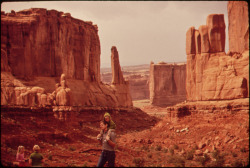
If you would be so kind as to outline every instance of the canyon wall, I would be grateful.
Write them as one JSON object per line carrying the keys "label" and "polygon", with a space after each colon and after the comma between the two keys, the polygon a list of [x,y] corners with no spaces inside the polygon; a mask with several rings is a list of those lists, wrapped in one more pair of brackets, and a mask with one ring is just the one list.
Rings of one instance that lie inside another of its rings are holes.
{"label": "canyon wall", "polygon": [[163,63],[155,64],[151,61],[150,70],[150,80],[149,84],[150,90],[150,103],[153,105],[164,106],[173,105],[182,102],[186,100],[186,92],[185,88],[186,72],[186,64],[169,64]]}
{"label": "canyon wall", "polygon": [[76,79],[83,79],[87,81],[100,81],[100,44],[97,27],[90,22],[85,22],[71,17],[69,13],[65,13],[54,10],[49,10],[38,8],[33,8],[28,10],[24,10],[19,12],[13,12],[6,14],[1,11],[1,49],[5,50],[7,53],[9,61],[9,66],[11,67],[13,75],[19,77],[42,76],[52,77],[59,76],[63,73],[69,78]]}
{"label": "canyon wall", "polygon": [[[188,101],[211,100],[218,100],[233,99],[249,97],[249,49],[243,51],[243,48],[240,53],[230,52],[227,55],[225,52],[225,30],[224,15],[220,14],[212,14],[207,17],[207,25],[201,25],[197,31],[194,27],[189,28],[186,34],[186,43],[187,65],[187,72],[186,85],[187,99]],[[228,16],[233,15],[239,17],[245,17],[245,15],[235,14],[231,13],[238,10],[232,10],[229,2],[229,7],[231,12]],[[231,26],[229,28],[229,38],[237,30],[230,30],[236,28]],[[245,21],[242,26],[241,23],[237,21],[238,27],[242,27],[246,28],[245,23],[248,18],[244,18]],[[235,23],[235,21],[229,18],[229,26],[231,22]],[[236,49],[230,48],[231,52]],[[238,42],[234,40],[231,44]],[[245,3],[239,3],[243,5]],[[239,39],[239,43],[243,44],[241,43]]]}
{"label": "canyon wall", "polygon": [[228,7],[227,5],[228,11],[228,16],[229,26],[228,30],[229,36],[229,51],[234,52],[242,53],[243,52],[246,50],[249,50],[249,27],[248,8],[248,2],[244,1],[228,1]]}
{"label": "canyon wall", "polygon": [[[105,85],[100,80],[100,44],[97,26],[89,22],[82,21],[71,17],[69,13],[65,13],[52,10],[33,8],[28,10],[24,10],[19,12],[12,11],[9,13],[1,12],[1,105],[42,106],[49,106],[54,105],[50,98],[53,92],[57,89],[61,74],[63,74],[66,82],[63,84],[65,89],[70,91],[70,103],[66,103],[67,105],[85,107],[106,107],[110,108],[129,107],[133,106],[129,91],[129,84],[119,75],[119,79],[124,81],[124,83],[115,83],[111,85]],[[119,59],[117,56],[116,60],[111,60],[113,65],[117,66],[116,70],[120,70]],[[62,101],[62,105],[69,101],[58,97]],[[24,101],[19,101],[21,93]],[[41,95],[45,101],[39,101]],[[62,95],[66,95],[63,91]]]}

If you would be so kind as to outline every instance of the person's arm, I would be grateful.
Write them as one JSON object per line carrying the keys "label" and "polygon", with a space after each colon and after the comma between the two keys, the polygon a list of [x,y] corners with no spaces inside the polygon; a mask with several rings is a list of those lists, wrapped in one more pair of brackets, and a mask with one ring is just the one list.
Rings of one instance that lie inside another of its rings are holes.
{"label": "person's arm", "polygon": [[115,143],[110,140],[107,140],[108,144],[112,147],[114,148],[116,145]]}
{"label": "person's arm", "polygon": [[29,164],[32,165],[32,159],[29,159]]}
{"label": "person's arm", "polygon": [[112,131],[110,134],[110,136],[106,136],[106,139],[109,145],[114,148],[116,145],[116,143],[109,139],[112,137],[113,141],[115,139],[115,135]]}

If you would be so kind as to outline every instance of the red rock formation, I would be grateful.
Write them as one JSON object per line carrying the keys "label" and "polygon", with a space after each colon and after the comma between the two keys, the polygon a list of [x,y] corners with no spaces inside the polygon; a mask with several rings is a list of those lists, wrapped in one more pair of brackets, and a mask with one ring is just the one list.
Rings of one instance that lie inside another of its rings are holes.
{"label": "red rock formation", "polygon": [[[129,81],[130,93],[132,100],[138,100],[149,99],[149,65],[136,65],[134,66],[123,66],[122,68],[122,72],[125,80]],[[101,68],[101,81],[107,84],[111,84],[112,78],[112,74],[111,69],[107,68]]]}
{"label": "red rock formation", "polygon": [[173,105],[182,101],[186,100],[185,82],[186,78],[186,64],[168,64],[164,63],[158,64],[151,63],[150,68],[150,81],[149,85],[150,89],[150,102],[151,104],[160,106]]}
{"label": "red rock formation", "polygon": [[126,105],[124,106],[130,107],[128,106],[133,106],[132,101],[131,94],[130,96],[129,82],[124,80],[120,65],[119,60],[119,55],[117,50],[115,46],[114,45],[111,49],[111,58],[112,76],[112,85],[111,85],[114,89],[115,93],[117,96],[119,106]]}
{"label": "red rock formation", "polygon": [[[186,88],[187,96],[187,100],[191,101],[206,100],[220,100],[242,98],[249,96],[249,50],[241,54],[237,54],[226,55],[224,51],[225,45],[225,25],[223,15],[212,14],[207,17],[207,25],[203,25],[199,27],[199,31],[195,30],[192,26],[187,32],[186,36],[187,71]],[[196,48],[201,46],[201,52]],[[231,13],[231,15],[240,16],[237,14]],[[232,22],[234,20],[228,20]]]}
{"label": "red rock formation", "polygon": [[9,63],[14,75],[18,77],[29,76],[48,76],[46,77],[60,76],[63,72],[68,78],[79,79],[83,79],[87,81],[100,81],[100,45],[99,38],[96,27],[89,23],[73,18],[68,14],[54,10],[49,10],[38,8],[32,8],[32,9],[15,12],[8,14],[1,13],[1,48],[7,52]]}
{"label": "red rock formation", "polygon": [[[34,8],[32,9],[9,13],[1,12],[1,47],[7,54],[1,53],[1,59],[4,65],[1,68],[8,72],[8,65],[13,75],[6,72],[1,72],[1,99],[1,105],[10,105],[41,106],[52,105],[54,98],[58,100],[57,105],[69,105],[84,107],[106,107],[110,108],[125,107],[131,107],[133,106],[129,91],[129,87],[128,82],[124,81],[123,77],[119,75],[118,82],[111,86],[104,85],[100,81],[100,43],[96,25],[92,25],[92,22],[86,22],[73,18],[68,14],[52,10]],[[58,88],[57,92],[52,93],[57,82],[64,81],[66,75],[68,83],[65,83],[66,88],[62,89]],[[34,87],[39,87],[44,89],[45,93],[35,92],[32,91]],[[72,97],[68,99],[68,87],[71,91]],[[60,76],[63,72],[65,75],[59,80]],[[6,73],[3,79],[2,73]],[[60,92],[58,96],[55,95]]]}
{"label": "red rock formation", "polygon": [[228,30],[229,36],[229,51],[234,52],[242,53],[243,52],[246,50],[249,50],[249,26],[248,7],[248,2],[244,1],[229,1],[228,4],[227,9],[228,7],[228,16],[229,26]]}
{"label": "red rock formation", "polygon": [[225,28],[224,15],[222,14],[212,14],[207,17],[207,24],[206,24],[208,27],[208,34],[210,45],[210,53],[224,52],[225,48]]}
{"label": "red rock formation", "polygon": [[119,55],[117,50],[115,46],[114,45],[111,49],[111,60],[112,76],[112,82],[110,83],[115,84],[123,84],[125,83],[121,69],[119,61]]}
{"label": "red rock formation", "polygon": [[6,53],[2,48],[1,50],[1,71],[8,72],[12,71],[11,70],[11,68],[9,67],[7,54]]}

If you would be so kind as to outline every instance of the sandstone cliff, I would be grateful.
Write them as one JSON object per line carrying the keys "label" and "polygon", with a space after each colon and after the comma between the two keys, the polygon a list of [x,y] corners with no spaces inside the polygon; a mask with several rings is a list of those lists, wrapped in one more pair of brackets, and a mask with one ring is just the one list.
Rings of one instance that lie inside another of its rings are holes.
{"label": "sandstone cliff", "polygon": [[[191,101],[206,100],[220,100],[242,98],[249,97],[249,49],[242,47],[236,49],[232,46],[234,42],[238,45],[243,46],[248,43],[249,35],[248,35],[247,40],[240,41],[243,39],[238,37],[239,40],[232,40],[236,37],[231,38],[234,33],[243,30],[248,33],[249,28],[245,26],[245,22],[241,23],[237,21],[238,17],[245,17],[245,12],[240,12],[240,10],[234,10],[234,7],[229,2],[229,16],[235,16],[229,19],[229,25],[236,25],[234,26],[229,26],[229,38],[231,42],[230,51],[242,51],[239,53],[229,52],[229,54],[225,55],[225,29],[224,16],[220,14],[212,14],[207,17],[207,24],[200,26],[198,31],[193,26],[187,31],[186,36],[187,71],[186,87],[187,95],[187,100]],[[242,1],[241,5],[245,6]],[[242,33],[246,35],[247,33]]]}
{"label": "sandstone cliff", "polygon": [[74,18],[67,14],[53,10],[49,10],[38,8],[32,8],[32,9],[9,13],[7,14],[1,13],[1,49],[4,49],[7,53],[9,61],[9,66],[11,67],[13,75],[18,77],[43,76],[51,77],[56,76],[60,76],[63,72],[68,78],[77,79],[83,79],[87,81],[100,81],[100,44],[97,27],[90,22],[85,22]]}
{"label": "sandstone cliff", "polygon": [[149,84],[150,90],[150,102],[151,104],[160,106],[173,105],[182,102],[187,99],[186,98],[185,84],[186,74],[186,64],[169,64],[163,63],[157,64],[151,63],[150,68],[150,80]]}
{"label": "sandstone cliff", "polygon": [[244,1],[229,1],[228,4],[228,13],[229,29],[228,27],[229,35],[229,51],[234,52],[242,53],[243,52],[246,50],[249,50],[249,26],[248,7],[248,2]]}
{"label": "sandstone cliff", "polygon": [[[1,12],[1,99],[1,105],[42,106],[53,106],[52,93],[55,89],[56,83],[61,82],[60,78],[61,74],[65,74],[64,78],[67,83],[63,83],[60,94],[54,98],[61,102],[57,105],[69,106],[67,105],[85,107],[108,107],[112,108],[123,107],[133,107],[129,92],[129,86],[122,76],[118,77],[125,82],[121,83],[115,83],[111,86],[100,83],[100,44],[97,27],[90,22],[85,22],[71,17],[70,14],[51,10],[32,8],[32,9],[9,13]],[[118,56],[116,61],[112,60],[112,64],[120,68]],[[35,89],[36,87],[43,89],[42,93]],[[65,99],[68,95],[69,90],[72,97]]]}

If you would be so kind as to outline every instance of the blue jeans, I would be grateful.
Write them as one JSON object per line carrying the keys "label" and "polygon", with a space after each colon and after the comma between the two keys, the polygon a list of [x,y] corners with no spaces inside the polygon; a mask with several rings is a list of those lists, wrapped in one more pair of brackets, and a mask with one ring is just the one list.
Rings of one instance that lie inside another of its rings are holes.
{"label": "blue jeans", "polygon": [[108,160],[108,167],[115,167],[115,151],[111,151],[103,150],[100,157],[98,162],[97,167],[103,167]]}

